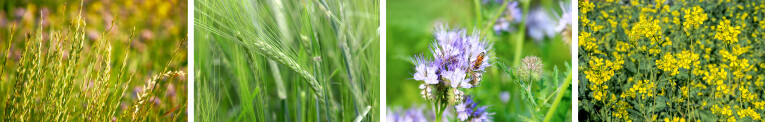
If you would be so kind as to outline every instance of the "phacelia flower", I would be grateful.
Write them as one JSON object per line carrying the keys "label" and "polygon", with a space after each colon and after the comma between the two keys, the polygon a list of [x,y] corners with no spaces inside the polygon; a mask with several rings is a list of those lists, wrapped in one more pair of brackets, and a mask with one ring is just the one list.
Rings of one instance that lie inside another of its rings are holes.
{"label": "phacelia flower", "polygon": [[415,59],[415,63],[416,61],[417,65],[415,68],[417,72],[414,75],[414,79],[417,80],[423,81],[428,84],[437,84],[438,82],[438,77],[436,74],[437,67],[433,66],[432,63],[428,62],[421,56],[417,57],[416,55]]}
{"label": "phacelia flower", "polygon": [[533,39],[538,42],[540,42],[546,37],[551,38],[555,36],[555,23],[550,17],[546,10],[541,8],[540,6],[529,11],[528,17],[526,18],[527,26],[527,34]]}
{"label": "phacelia flower", "polygon": [[496,33],[500,33],[504,31],[507,32],[512,32],[516,30],[516,29],[511,26],[513,24],[517,24],[521,22],[522,16],[522,12],[520,8],[518,7],[518,3],[517,1],[513,1],[508,3],[507,2],[506,10],[502,13],[501,17],[497,19],[493,28],[495,32]]}
{"label": "phacelia flower", "polygon": [[502,92],[501,92],[499,96],[501,101],[503,102],[501,103],[507,103],[509,101],[510,97],[510,93],[508,91],[504,91]]}
{"label": "phacelia flower", "polygon": [[429,47],[433,57],[426,57],[423,55],[415,56],[412,61],[416,63],[414,67],[416,71],[413,75],[413,79],[419,81],[424,81],[420,87],[421,93],[426,100],[433,100],[455,102],[461,98],[463,93],[459,90],[463,88],[467,89],[478,86],[485,68],[491,66],[490,60],[492,56],[490,45],[484,40],[478,36],[478,32],[473,32],[473,34],[466,34],[465,29],[447,29],[442,25],[437,27],[434,33],[435,42]]}
{"label": "phacelia flower", "polygon": [[471,96],[467,96],[462,103],[455,105],[455,111],[457,114],[457,118],[461,121],[482,122],[488,121],[491,119],[491,115],[493,115],[493,113],[489,113],[487,112],[488,106],[478,106],[478,105]]}
{"label": "phacelia flower", "polygon": [[562,41],[564,41],[564,43],[569,44],[571,39],[572,33],[572,26],[571,28],[572,22],[572,14],[571,3],[561,2],[559,3],[562,13],[563,14],[558,15],[557,12],[553,11],[556,15],[557,19],[557,24],[555,28],[555,31],[561,34],[563,38]]}
{"label": "phacelia flower", "polygon": [[[423,108],[417,107],[413,107],[405,110],[400,110],[400,108],[396,110],[392,110],[388,107],[387,117],[386,117],[388,121],[399,122],[420,122],[429,121],[425,114],[424,113]],[[431,121],[434,119],[430,119]]]}

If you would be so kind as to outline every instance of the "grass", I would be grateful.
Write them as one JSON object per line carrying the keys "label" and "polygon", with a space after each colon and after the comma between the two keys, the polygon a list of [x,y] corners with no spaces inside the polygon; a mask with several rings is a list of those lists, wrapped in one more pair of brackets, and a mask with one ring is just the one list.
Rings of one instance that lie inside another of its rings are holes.
{"label": "grass", "polygon": [[[86,22],[88,11],[83,9],[85,1],[78,1],[76,12],[71,18],[66,3],[59,9],[53,9],[57,16],[48,16],[39,12],[40,21],[30,23],[26,21],[14,21],[8,32],[0,36],[6,37],[2,58],[3,67],[0,71],[0,119],[8,121],[114,121],[181,120],[185,119],[185,93],[181,93],[175,98],[168,97],[165,93],[177,91],[165,89],[170,84],[185,84],[185,80],[176,78],[185,74],[183,71],[171,71],[179,69],[179,62],[184,62],[182,47],[183,43],[178,43],[177,48],[167,48],[163,50],[173,50],[169,60],[158,59],[154,61],[163,62],[161,74],[149,73],[150,69],[137,66],[135,54],[142,54],[131,51],[136,28],[131,30],[127,38],[115,38],[123,32],[119,30],[115,23],[121,23],[119,18],[112,18],[111,24],[105,24],[106,30],[102,32],[98,38],[91,40],[89,32],[93,31]],[[138,101],[131,98],[132,91],[127,90],[140,83],[143,73],[154,74],[142,91],[136,92]],[[34,13],[36,7],[28,7],[29,13]],[[18,37],[19,30],[25,34]],[[126,46],[115,46],[126,42]],[[51,22],[50,27],[43,23]],[[165,104],[148,104],[163,102]]]}
{"label": "grass", "polygon": [[199,96],[195,101],[195,118],[204,121],[219,121],[223,120],[234,121],[250,120],[265,121],[375,121],[379,119],[379,45],[379,17],[379,1],[310,0],[292,1],[224,1],[196,0],[194,25],[196,29],[195,36],[195,63],[196,70],[195,95]]}

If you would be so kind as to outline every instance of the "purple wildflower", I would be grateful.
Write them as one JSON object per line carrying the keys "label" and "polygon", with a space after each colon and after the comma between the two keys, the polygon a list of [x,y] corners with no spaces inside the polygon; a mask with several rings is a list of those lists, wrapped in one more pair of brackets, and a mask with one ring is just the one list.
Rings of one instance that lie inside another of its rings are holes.
{"label": "purple wildflower", "polygon": [[548,14],[545,9],[542,9],[541,7],[537,7],[531,10],[530,10],[526,21],[527,23],[527,34],[533,39],[538,42],[540,42],[546,37],[547,37],[551,38],[555,36],[555,26],[553,21]]}
{"label": "purple wildflower", "polygon": [[[474,32],[471,34],[467,34],[465,29],[446,29],[449,27],[442,25],[436,27],[434,34],[434,40],[430,47],[432,55],[432,59],[423,55],[413,56],[413,61],[416,66],[414,67],[416,71],[413,75],[412,79],[425,82],[420,87],[421,93],[425,99],[430,100],[437,97],[439,101],[445,101],[450,100],[446,96],[452,97],[452,103],[461,98],[462,93],[458,88],[472,88],[477,86],[486,67],[492,66],[490,60],[492,56],[490,45],[477,34],[480,32]],[[445,92],[443,93],[435,93],[437,92]]]}
{"label": "purple wildflower", "polygon": [[417,72],[414,75],[414,79],[417,80],[423,81],[428,84],[437,84],[438,82],[438,76],[434,73],[436,73],[437,67],[433,66],[432,63],[428,62],[427,63],[427,59],[425,59],[421,56],[417,57],[416,55],[415,59],[415,63],[416,61],[417,65],[415,68]]}
{"label": "purple wildflower", "polygon": [[500,33],[504,31],[508,32],[512,32],[516,30],[515,28],[510,25],[515,24],[517,24],[521,22],[522,15],[522,11],[521,10],[518,6],[518,2],[517,1],[513,1],[508,3],[507,2],[506,10],[502,13],[501,17],[497,19],[493,28],[495,32],[496,33]]}
{"label": "purple wildflower", "polygon": [[450,84],[452,88],[457,88],[464,85],[461,84],[465,81],[465,79],[466,73],[460,69],[456,69],[452,71],[447,71],[442,74],[449,82],[450,80]]}
{"label": "purple wildflower", "polygon": [[557,24],[555,28],[555,31],[558,32],[562,32],[567,26],[571,26],[572,25],[572,21],[571,16],[572,18],[571,7],[571,3],[564,2],[560,2],[559,4],[563,13],[559,15],[555,12],[557,19]]}
{"label": "purple wildflower", "polygon": [[[426,110],[424,106],[413,106],[410,108],[404,109],[398,108],[392,109],[388,108],[387,110],[387,114],[386,121],[397,122],[422,122],[435,121],[435,113],[431,109],[427,109]],[[449,120],[444,119],[448,117],[449,116],[445,114],[442,116],[442,120],[447,121]]]}
{"label": "purple wildflower", "polygon": [[560,2],[559,4],[563,13],[559,15],[555,12],[557,19],[558,23],[555,28],[555,31],[561,34],[563,38],[564,43],[568,44],[570,42],[572,34],[571,25],[572,27],[572,16],[571,3],[567,2]]}
{"label": "purple wildflower", "polygon": [[463,102],[459,104],[455,105],[455,112],[457,112],[457,116],[460,121],[466,121],[471,120],[469,121],[477,122],[490,121],[491,117],[489,116],[493,115],[493,113],[489,113],[487,112],[488,106],[480,106],[480,108],[471,96],[467,96]]}
{"label": "purple wildflower", "polygon": [[504,0],[482,0],[481,4],[482,3],[483,4],[498,3],[503,3]]}
{"label": "purple wildflower", "polygon": [[507,103],[509,101],[510,97],[510,93],[506,91],[502,92],[501,91],[499,98],[500,96],[500,100],[504,103]]}

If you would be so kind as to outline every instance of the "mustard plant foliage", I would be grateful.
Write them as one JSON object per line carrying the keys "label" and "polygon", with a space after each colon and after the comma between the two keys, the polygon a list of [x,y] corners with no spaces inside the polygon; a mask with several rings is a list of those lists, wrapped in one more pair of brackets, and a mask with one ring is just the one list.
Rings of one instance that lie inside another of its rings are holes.
{"label": "mustard plant foliage", "polygon": [[765,91],[763,86],[765,62],[765,43],[763,39],[765,27],[765,1],[735,0],[679,0],[675,1],[659,0],[652,1],[618,0],[592,1],[579,1],[579,42],[577,47],[579,51],[579,89],[578,93],[579,119],[587,121],[669,121],[673,122],[696,121],[763,121],[761,116],[765,111],[765,99],[762,95]]}

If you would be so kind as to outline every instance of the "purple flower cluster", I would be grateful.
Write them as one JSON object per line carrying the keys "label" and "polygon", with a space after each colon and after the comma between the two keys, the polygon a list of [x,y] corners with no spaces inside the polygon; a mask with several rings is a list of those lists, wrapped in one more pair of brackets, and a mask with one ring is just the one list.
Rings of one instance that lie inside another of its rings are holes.
{"label": "purple flower cluster", "polygon": [[527,21],[527,34],[533,39],[538,42],[542,41],[545,38],[551,38],[555,36],[556,34],[554,28],[556,26],[554,21],[550,16],[546,10],[541,7],[536,7],[529,11]]}
{"label": "purple flower cluster", "polygon": [[489,106],[478,106],[471,96],[467,96],[464,102],[461,103],[455,106],[455,109],[457,113],[457,118],[462,121],[481,122],[483,122],[490,121],[493,114],[486,111],[488,107]]}
{"label": "purple flower cluster", "polygon": [[572,26],[572,16],[571,3],[565,2],[560,2],[559,4],[561,8],[562,14],[558,15],[557,12],[555,13],[558,21],[556,26],[555,29],[556,32],[561,32],[565,31],[566,27],[570,29],[571,24]]}
{"label": "purple flower cluster", "polygon": [[[522,19],[526,19],[526,33],[533,39],[538,42],[539,42],[546,38],[551,38],[556,36],[556,34],[561,34],[565,37],[564,41],[570,40],[572,20],[571,3],[566,3],[562,2],[559,4],[563,13],[559,14],[552,9],[553,15],[549,14],[547,10],[540,6],[533,7],[528,13],[528,17],[524,18],[520,7],[518,7],[519,3],[516,1],[507,2],[506,10],[502,13],[501,17],[497,19],[493,28],[495,33],[508,32],[512,32],[517,30],[511,25],[520,24]],[[501,3],[501,0],[496,2]]]}
{"label": "purple flower cluster", "polygon": [[522,16],[522,12],[520,8],[518,6],[519,3],[517,1],[514,1],[507,3],[507,9],[502,13],[502,17],[498,18],[495,23],[493,27],[495,33],[508,32],[512,32],[516,30],[517,29],[510,25],[521,23]]}
{"label": "purple flower cluster", "polygon": [[556,17],[558,17],[558,23],[555,28],[555,31],[559,33],[563,36],[563,41],[567,44],[569,44],[572,37],[572,26],[572,19],[573,15],[572,14],[571,3],[569,2],[560,2],[560,6],[563,13],[559,15],[556,12]]}
{"label": "purple flower cluster", "polygon": [[415,68],[416,72],[413,75],[413,79],[424,82],[420,87],[422,96],[428,100],[435,100],[453,103],[461,100],[463,93],[458,89],[462,88],[467,89],[475,87],[480,83],[482,75],[486,67],[491,66],[490,60],[492,55],[490,45],[484,40],[478,36],[478,32],[473,32],[474,34],[467,35],[464,29],[454,29],[448,30],[446,26],[442,25],[437,27],[434,33],[435,39],[430,49],[432,54],[432,59],[423,55],[415,56],[413,59],[416,64]]}

